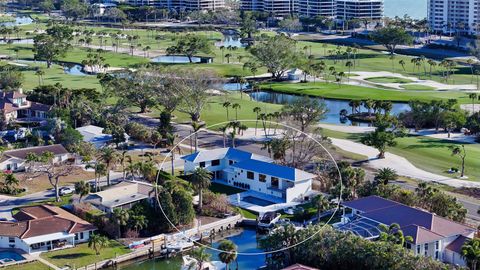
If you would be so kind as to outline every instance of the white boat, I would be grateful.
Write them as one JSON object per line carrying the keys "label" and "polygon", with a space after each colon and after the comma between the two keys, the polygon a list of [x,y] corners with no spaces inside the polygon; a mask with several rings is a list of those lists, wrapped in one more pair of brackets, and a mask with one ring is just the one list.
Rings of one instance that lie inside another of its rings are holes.
{"label": "white boat", "polygon": [[186,255],[182,257],[183,261],[182,267],[181,270],[224,270],[226,265],[219,261],[216,261],[204,262],[201,268],[199,268],[199,264],[197,260],[187,255]]}
{"label": "white boat", "polygon": [[265,229],[272,228],[279,220],[281,216],[279,213],[273,212],[267,212],[263,214],[259,218],[257,226],[260,229]]}

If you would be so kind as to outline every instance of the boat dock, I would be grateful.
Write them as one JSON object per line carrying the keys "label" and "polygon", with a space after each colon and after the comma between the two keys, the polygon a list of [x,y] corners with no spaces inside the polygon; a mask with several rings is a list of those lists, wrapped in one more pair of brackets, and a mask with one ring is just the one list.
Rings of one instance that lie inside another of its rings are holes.
{"label": "boat dock", "polygon": [[217,234],[227,230],[232,229],[241,223],[243,219],[242,215],[236,215],[206,224],[197,226],[193,228],[184,231],[171,234],[162,234],[145,239],[141,241],[134,242],[129,245],[133,252],[126,254],[114,258],[105,260],[83,267],[76,269],[81,270],[93,270],[116,266],[121,263],[140,258],[168,257],[173,256],[179,253],[190,250],[194,246],[194,242],[199,241],[205,238],[213,237]]}

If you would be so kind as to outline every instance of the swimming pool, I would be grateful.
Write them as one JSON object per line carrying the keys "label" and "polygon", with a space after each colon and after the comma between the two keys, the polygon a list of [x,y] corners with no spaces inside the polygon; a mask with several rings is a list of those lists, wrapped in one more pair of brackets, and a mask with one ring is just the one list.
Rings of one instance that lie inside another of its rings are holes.
{"label": "swimming pool", "polygon": [[25,260],[25,258],[19,254],[15,252],[11,251],[0,251],[0,265],[10,263],[16,261],[20,261]]}
{"label": "swimming pool", "polygon": [[258,198],[252,196],[248,196],[246,197],[245,197],[241,200],[243,201],[260,206],[268,206],[276,203],[269,201]]}

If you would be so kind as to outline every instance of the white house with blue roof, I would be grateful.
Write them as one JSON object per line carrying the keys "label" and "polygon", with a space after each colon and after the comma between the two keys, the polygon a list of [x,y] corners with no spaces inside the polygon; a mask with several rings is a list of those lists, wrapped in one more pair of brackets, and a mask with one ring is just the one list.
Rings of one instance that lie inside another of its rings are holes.
{"label": "white house with blue roof", "polygon": [[312,189],[312,180],[316,175],[298,169],[280,165],[273,163],[273,160],[267,157],[240,150],[233,148],[222,148],[218,149],[200,151],[193,154],[182,157],[185,162],[184,169],[185,173],[190,173],[199,167],[207,168],[213,175],[213,181],[223,184],[268,195],[276,198],[286,203],[298,200],[304,200],[306,195],[311,193]]}

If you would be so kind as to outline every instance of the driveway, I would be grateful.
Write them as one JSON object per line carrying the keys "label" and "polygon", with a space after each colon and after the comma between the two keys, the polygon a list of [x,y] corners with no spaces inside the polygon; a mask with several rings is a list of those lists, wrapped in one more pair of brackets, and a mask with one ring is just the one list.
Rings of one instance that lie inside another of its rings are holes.
{"label": "driveway", "polygon": [[[19,197],[16,197],[0,195],[0,219],[12,220],[11,211],[15,208],[27,205],[32,203],[44,201],[55,197],[54,190],[50,188],[50,190],[43,191]],[[120,182],[122,177],[122,173],[112,172],[110,177],[113,184]],[[100,186],[107,186],[106,177],[105,176],[100,179]],[[94,181],[94,179],[92,179],[87,182]],[[70,187],[74,187],[71,184]]]}

